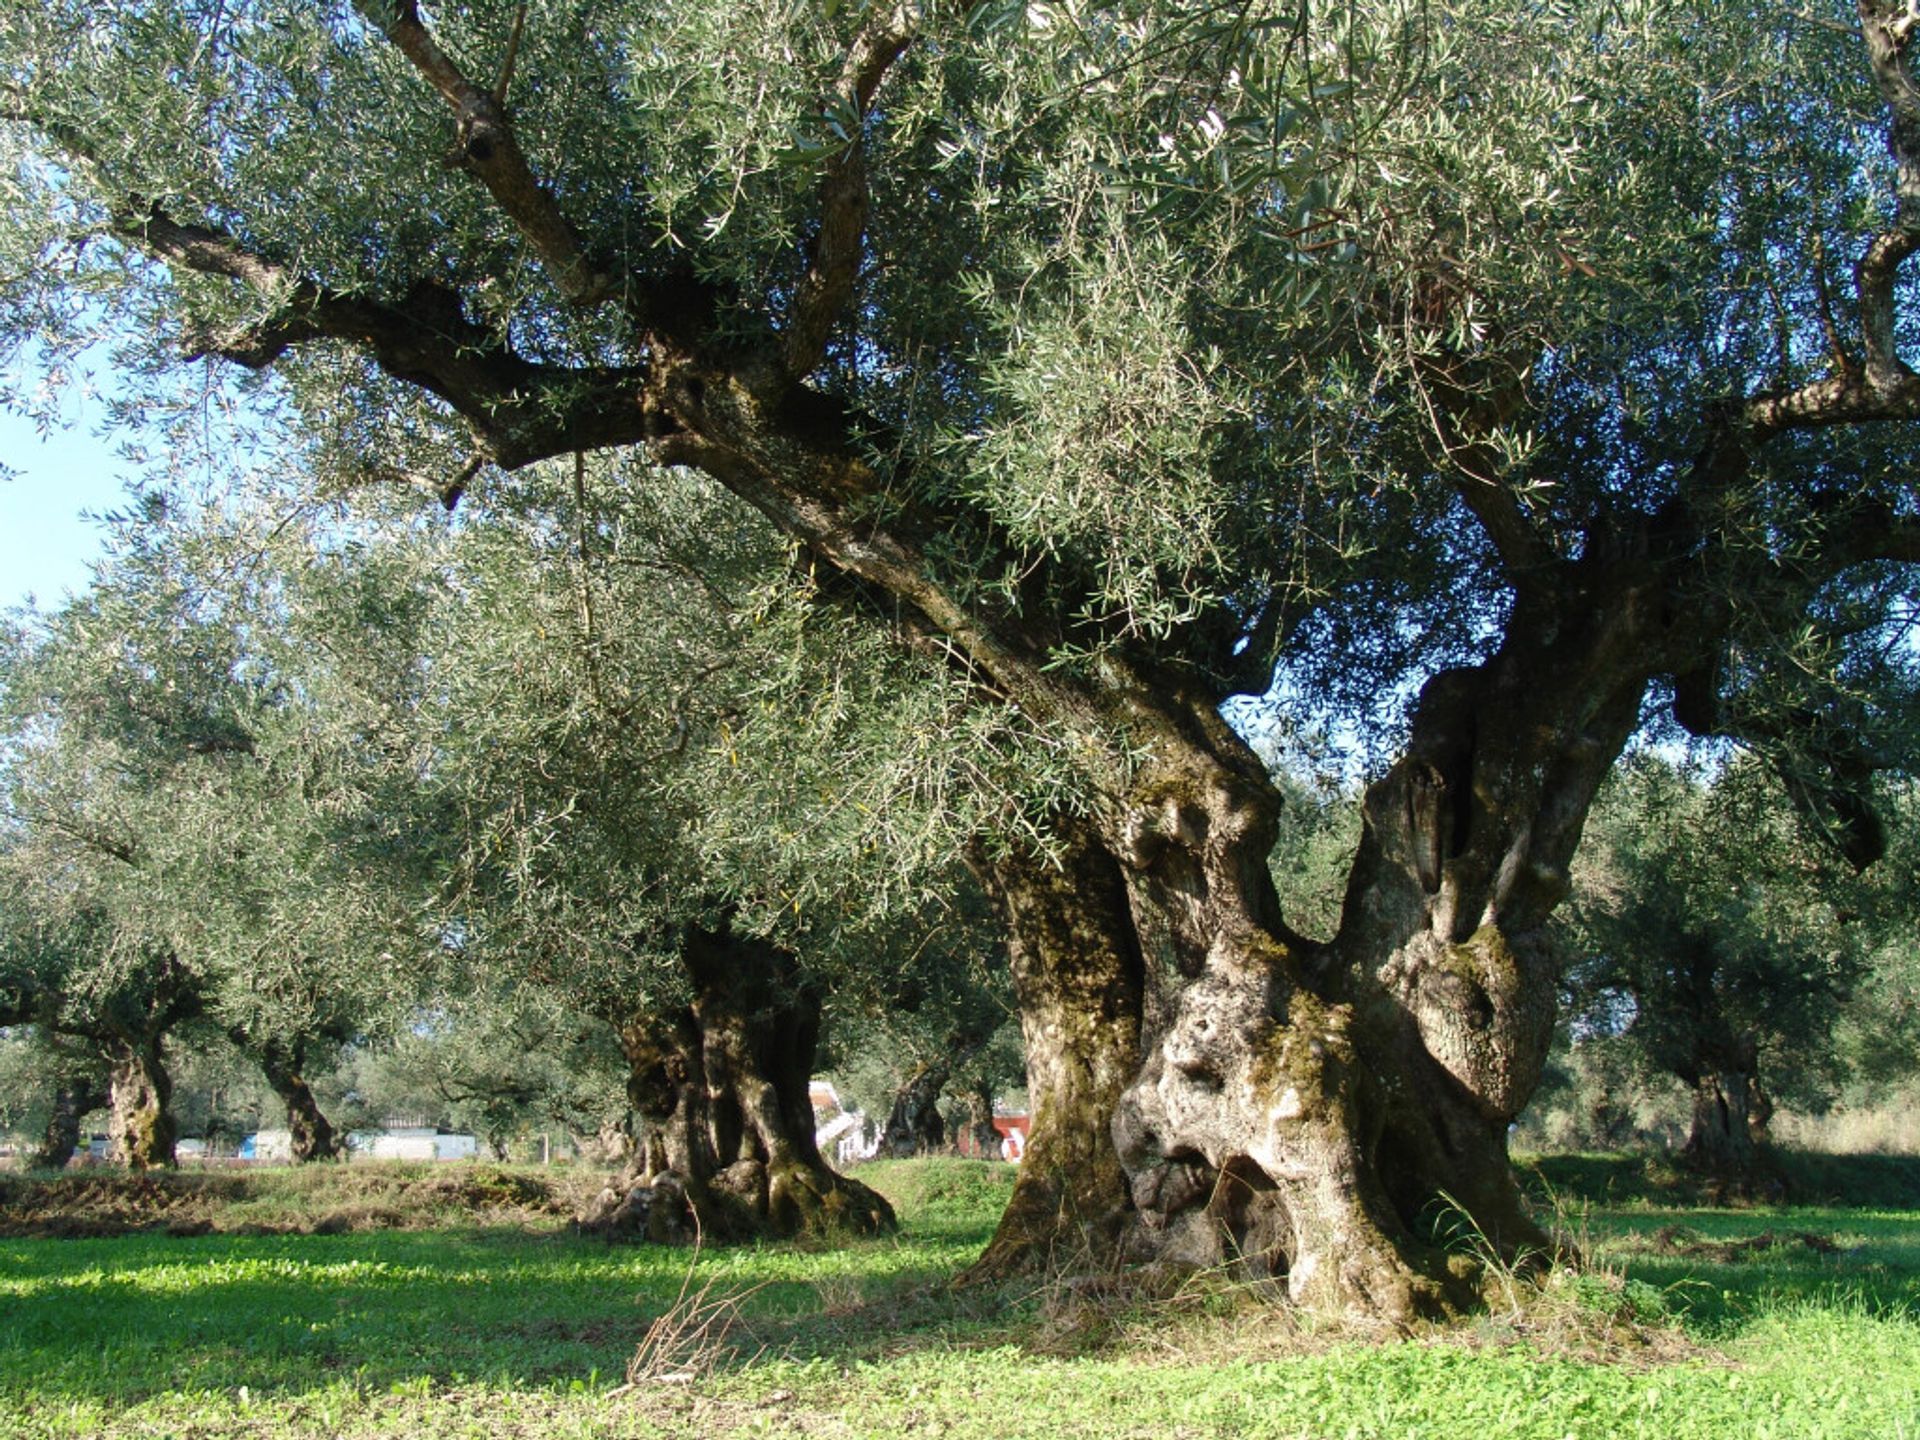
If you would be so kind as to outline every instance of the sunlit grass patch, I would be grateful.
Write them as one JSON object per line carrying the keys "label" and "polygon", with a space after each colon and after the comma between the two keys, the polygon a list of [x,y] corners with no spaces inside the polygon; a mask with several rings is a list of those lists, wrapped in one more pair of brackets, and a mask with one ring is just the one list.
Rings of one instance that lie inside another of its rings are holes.
{"label": "sunlit grass patch", "polygon": [[[989,1236],[1011,1172],[975,1164],[910,1162],[867,1170],[902,1210],[901,1235],[839,1247],[751,1247],[702,1253],[578,1240],[557,1229],[0,1241],[0,1434],[9,1437],[477,1437],[978,1437],[982,1440],[1194,1440],[1215,1436],[1353,1440],[1782,1437],[1786,1440],[1920,1440],[1920,1223],[1895,1211],[1589,1208],[1584,1222],[1597,1269],[1556,1279],[1551,1304],[1608,1316],[1624,1305],[1660,1344],[1623,1343],[1607,1355],[1549,1332],[1540,1310],[1385,1345],[1360,1344],[1235,1286],[1194,1285],[1077,1314],[1042,1282],[986,1294],[944,1286]],[[737,1300],[737,1312],[699,1366],[629,1367],[678,1296],[709,1295]],[[1793,1244],[1735,1251],[1723,1261],[1651,1243],[1668,1226],[1713,1243],[1803,1231],[1831,1236],[1831,1252]]]}

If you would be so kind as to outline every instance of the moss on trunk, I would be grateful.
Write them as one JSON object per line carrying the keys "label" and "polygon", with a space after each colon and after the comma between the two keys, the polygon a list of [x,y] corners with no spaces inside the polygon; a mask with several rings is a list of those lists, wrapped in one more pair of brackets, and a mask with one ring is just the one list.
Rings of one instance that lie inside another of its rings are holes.
{"label": "moss on trunk", "polygon": [[1119,1097],[1138,1070],[1143,996],[1142,964],[1122,876],[1114,858],[1086,828],[1074,828],[1061,855],[975,856],[975,866],[1007,921],[1012,974],[1025,1042],[1031,1127],[1013,1193],[990,1245],[964,1278],[974,1283],[1056,1266],[1103,1268],[1112,1262],[1132,1207],[1130,1187],[1113,1140],[1112,1121]]}
{"label": "moss on trunk", "polygon": [[177,1126],[170,1110],[172,1080],[163,1063],[159,1038],[116,1041],[108,1046],[110,1103],[110,1157],[134,1171],[176,1164]]}

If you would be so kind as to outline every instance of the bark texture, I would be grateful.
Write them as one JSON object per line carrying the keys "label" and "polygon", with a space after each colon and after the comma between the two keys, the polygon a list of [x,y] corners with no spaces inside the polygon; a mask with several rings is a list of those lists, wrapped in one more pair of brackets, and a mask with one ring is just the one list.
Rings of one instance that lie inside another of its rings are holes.
{"label": "bark texture", "polygon": [[1226,744],[1168,784],[1151,829],[1135,814],[1128,886],[1144,933],[1161,935],[1163,1003],[1141,1076],[1124,1095],[1115,1128],[1140,1214],[1132,1244],[1140,1257],[1184,1265],[1230,1264],[1283,1279],[1297,1301],[1400,1325],[1473,1302],[1471,1267],[1439,1243],[1461,1218],[1507,1259],[1543,1252],[1546,1238],[1526,1213],[1506,1160],[1505,1130],[1537,1085],[1553,1023],[1553,965],[1540,929],[1566,887],[1566,870],[1595,790],[1636,723],[1649,669],[1668,648],[1660,616],[1616,573],[1618,591],[1576,623],[1558,603],[1537,621],[1517,613],[1506,646],[1483,666],[1440,674],[1421,693],[1407,755],[1371,789],[1338,935],[1314,945],[1286,931],[1263,870],[1273,801]]}
{"label": "bark texture", "polygon": [[946,1128],[938,1107],[938,1101],[952,1073],[952,1063],[943,1060],[922,1063],[897,1090],[884,1128],[882,1146],[890,1155],[900,1158],[937,1153],[946,1148]]}
{"label": "bark texture", "polygon": [[345,1144],[323,1112],[304,1076],[306,1054],[304,1044],[254,1040],[243,1031],[234,1031],[231,1038],[244,1051],[252,1055],[270,1087],[286,1108],[289,1129],[291,1158],[299,1164],[339,1158]]}
{"label": "bark texture", "polygon": [[133,1171],[176,1164],[177,1125],[169,1107],[174,1086],[162,1056],[158,1037],[149,1039],[121,1040],[108,1045],[110,1102],[109,1157]]}
{"label": "bark texture", "polygon": [[1002,1138],[994,1124],[994,1104],[992,1084],[982,1078],[968,1088],[966,1099],[968,1110],[967,1131],[975,1156],[986,1159],[1000,1159]]}
{"label": "bark texture", "polygon": [[1144,981],[1142,961],[1119,868],[1088,827],[1063,825],[1065,843],[1059,856],[976,853],[972,861],[1007,923],[1009,957],[1025,1045],[1031,1129],[1012,1197],[989,1245],[966,1279],[980,1281],[1067,1264],[1103,1265],[1111,1260],[1134,1204],[1113,1136],[1112,1120],[1119,1097],[1138,1071]]}
{"label": "bark texture", "polygon": [[1753,1074],[1736,1070],[1715,1070],[1699,1076],[1694,1083],[1690,1134],[1681,1156],[1686,1163],[1714,1178],[1738,1184],[1752,1179],[1760,1168],[1770,1105]]}
{"label": "bark texture", "polygon": [[674,1014],[628,1016],[618,1028],[629,1067],[629,1094],[644,1127],[631,1164],[582,1222],[590,1230],[670,1242],[702,1238],[719,1241],[820,1232],[872,1233],[891,1228],[895,1220],[888,1202],[866,1186],[830,1170],[816,1148],[809,1085],[819,1037],[820,996],[802,980],[793,957],[766,942],[737,935],[724,925],[714,929],[688,928],[680,950],[694,999]]}

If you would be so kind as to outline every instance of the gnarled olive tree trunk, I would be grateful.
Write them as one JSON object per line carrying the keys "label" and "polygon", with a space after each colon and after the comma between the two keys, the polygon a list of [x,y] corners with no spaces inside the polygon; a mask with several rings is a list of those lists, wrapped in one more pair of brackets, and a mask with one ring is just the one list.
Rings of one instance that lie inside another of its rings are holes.
{"label": "gnarled olive tree trunk", "polygon": [[897,1089],[883,1129],[882,1148],[895,1157],[937,1153],[946,1146],[945,1123],[939,1112],[938,1101],[953,1071],[951,1060],[942,1059],[921,1063]]}
{"label": "gnarled olive tree trunk", "polygon": [[1527,628],[1482,667],[1443,673],[1424,687],[1406,756],[1370,789],[1339,931],[1330,942],[1309,942],[1285,925],[1267,868],[1279,798],[1253,756],[1209,709],[1164,736],[1131,788],[1070,830],[1065,855],[982,866],[1009,922],[1035,1108],[1033,1140],[1012,1208],[980,1266],[988,1273],[1112,1234],[1133,1261],[1174,1267],[1228,1265],[1281,1279],[1299,1302],[1398,1324],[1474,1303],[1473,1264],[1446,1242],[1466,1228],[1508,1260],[1542,1253],[1548,1240],[1528,1214],[1508,1164],[1505,1131],[1538,1084],[1552,1028],[1555,966],[1542,938],[1594,793],[1634,726],[1661,628],[1637,608],[1600,608],[1589,630]]}
{"label": "gnarled olive tree trunk", "polygon": [[618,1029],[629,1067],[629,1095],[644,1124],[632,1163],[583,1221],[586,1228],[665,1241],[692,1239],[695,1232],[712,1241],[814,1231],[878,1232],[895,1223],[889,1204],[869,1187],[830,1170],[817,1150],[809,1088],[820,1028],[820,995],[802,977],[792,956],[765,941],[737,935],[725,923],[714,929],[686,928],[680,954],[694,998],[675,1014],[630,1016]]}
{"label": "gnarled olive tree trunk", "polygon": [[30,1163],[34,1168],[61,1169],[67,1166],[79,1147],[82,1122],[87,1114],[106,1105],[109,1097],[105,1088],[92,1078],[65,1080],[57,1087],[52,1107],[40,1143],[33,1153]]}
{"label": "gnarled olive tree trunk", "polygon": [[976,1079],[968,1088],[965,1097],[968,1111],[966,1131],[974,1154],[980,1159],[1000,1159],[1001,1136],[994,1123],[994,1104],[993,1087],[987,1079]]}
{"label": "gnarled olive tree trunk", "polygon": [[160,1038],[156,1037],[115,1037],[103,1045],[109,1069],[109,1157],[133,1171],[176,1164],[177,1125],[169,1107],[174,1085],[163,1061]]}
{"label": "gnarled olive tree trunk", "polygon": [[1690,1133],[1681,1155],[1684,1162],[1712,1178],[1737,1185],[1750,1184],[1763,1169],[1772,1105],[1750,1069],[1713,1069],[1697,1077],[1694,1083]]}
{"label": "gnarled olive tree trunk", "polygon": [[1691,1130],[1680,1160],[1727,1194],[1751,1194],[1771,1189],[1780,1183],[1768,1136],[1773,1104],[1760,1083],[1758,1045],[1754,1035],[1734,1032],[1716,1003],[1696,1032],[1681,1079],[1692,1088]]}
{"label": "gnarled olive tree trunk", "polygon": [[1044,857],[1024,850],[996,855],[978,847],[969,859],[1007,924],[1009,957],[1025,1047],[1031,1128],[1012,1196],[990,1244],[966,1278],[985,1281],[1025,1270],[1089,1262],[1098,1268],[1112,1256],[1132,1207],[1128,1180],[1113,1142],[1112,1120],[1121,1093],[1139,1071],[1144,976],[1121,868],[1087,825],[1062,821],[1060,854]]}
{"label": "gnarled olive tree trunk", "polygon": [[345,1144],[323,1112],[304,1076],[306,1047],[300,1042],[258,1041],[239,1029],[230,1033],[235,1044],[252,1057],[268,1084],[286,1108],[290,1137],[290,1156],[296,1164],[337,1159]]}

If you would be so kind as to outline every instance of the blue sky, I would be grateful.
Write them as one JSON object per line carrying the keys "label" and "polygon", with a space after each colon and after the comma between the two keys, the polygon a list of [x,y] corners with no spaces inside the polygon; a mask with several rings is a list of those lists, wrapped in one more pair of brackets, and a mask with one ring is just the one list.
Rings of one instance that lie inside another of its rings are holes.
{"label": "blue sky", "polygon": [[100,413],[74,393],[63,404],[63,416],[72,423],[42,439],[32,421],[0,409],[0,462],[16,473],[12,479],[0,480],[0,610],[11,609],[33,594],[44,609],[56,606],[67,592],[83,589],[89,581],[88,562],[100,555],[102,530],[98,523],[80,518],[82,511],[96,513],[123,507],[122,466],[111,442],[96,436]]}

